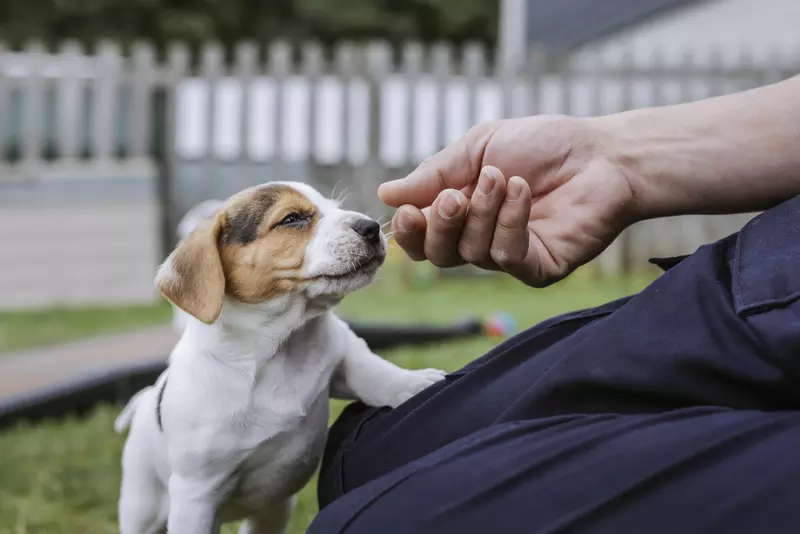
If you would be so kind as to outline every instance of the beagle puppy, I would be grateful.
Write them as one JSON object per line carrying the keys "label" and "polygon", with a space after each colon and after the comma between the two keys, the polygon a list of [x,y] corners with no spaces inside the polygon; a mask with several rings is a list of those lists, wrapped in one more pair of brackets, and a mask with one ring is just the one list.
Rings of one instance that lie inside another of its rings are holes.
{"label": "beagle puppy", "polygon": [[163,296],[191,317],[170,357],[168,368],[154,385],[137,393],[119,415],[114,428],[119,432],[130,429],[123,453],[119,516],[121,534],[156,534],[167,528],[169,534],[217,534],[222,523],[245,519],[240,534],[277,534],[285,531],[295,494],[311,479],[323,451],[329,415],[329,397],[360,400],[373,407],[395,407],[444,377],[442,370],[405,370],[375,355],[331,310],[346,295],[370,284],[386,256],[386,241],[377,222],[361,214],[345,210],[306,184],[277,182],[250,188],[230,198],[214,215],[201,221],[170,255],[157,272],[156,284]]}

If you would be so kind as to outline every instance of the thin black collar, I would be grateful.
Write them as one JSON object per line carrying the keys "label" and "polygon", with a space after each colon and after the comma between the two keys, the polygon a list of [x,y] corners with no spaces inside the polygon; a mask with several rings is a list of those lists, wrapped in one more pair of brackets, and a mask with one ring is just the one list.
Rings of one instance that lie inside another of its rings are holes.
{"label": "thin black collar", "polygon": [[161,406],[164,392],[167,381],[167,377],[166,376],[160,387],[158,393],[156,411],[157,423],[159,428],[163,433],[162,415],[161,410]]}

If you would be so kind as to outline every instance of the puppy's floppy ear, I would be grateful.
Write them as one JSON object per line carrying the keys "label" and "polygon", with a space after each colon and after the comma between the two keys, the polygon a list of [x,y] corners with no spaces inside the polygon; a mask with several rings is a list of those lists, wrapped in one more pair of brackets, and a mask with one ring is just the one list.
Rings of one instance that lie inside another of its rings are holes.
{"label": "puppy's floppy ear", "polygon": [[218,239],[225,220],[225,213],[220,213],[214,217],[202,221],[176,248],[158,270],[156,277],[156,286],[162,295],[176,306],[206,324],[212,324],[219,317],[225,292],[225,278],[218,246]]}

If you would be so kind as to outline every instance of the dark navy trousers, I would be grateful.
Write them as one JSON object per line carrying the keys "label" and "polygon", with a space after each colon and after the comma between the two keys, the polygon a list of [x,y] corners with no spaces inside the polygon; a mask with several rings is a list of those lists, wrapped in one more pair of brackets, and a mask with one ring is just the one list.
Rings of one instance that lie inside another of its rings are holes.
{"label": "dark navy trousers", "polygon": [[546,321],[513,338],[393,411],[351,404],[332,428],[320,475],[319,496],[321,512],[309,530],[309,534],[526,534],[560,532],[603,533],[800,533],[800,197],[757,216],[741,232],[699,250],[676,265],[637,295]]}

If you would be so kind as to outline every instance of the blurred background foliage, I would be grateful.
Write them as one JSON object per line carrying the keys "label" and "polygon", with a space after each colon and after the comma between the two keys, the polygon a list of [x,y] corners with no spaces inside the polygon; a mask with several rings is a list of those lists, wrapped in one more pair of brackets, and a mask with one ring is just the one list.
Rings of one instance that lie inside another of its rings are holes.
{"label": "blurred background foliage", "polygon": [[0,36],[14,48],[33,38],[53,44],[72,38],[88,45],[109,37],[123,45],[139,40],[148,40],[160,48],[174,40],[196,45],[213,39],[228,47],[244,39],[271,41],[279,38],[297,41],[312,38],[326,44],[344,40],[379,38],[395,43],[411,40],[426,42],[445,40],[454,44],[472,40],[494,45],[497,32],[498,0],[159,0],[7,0],[0,3]]}

